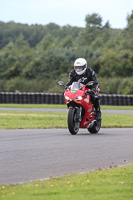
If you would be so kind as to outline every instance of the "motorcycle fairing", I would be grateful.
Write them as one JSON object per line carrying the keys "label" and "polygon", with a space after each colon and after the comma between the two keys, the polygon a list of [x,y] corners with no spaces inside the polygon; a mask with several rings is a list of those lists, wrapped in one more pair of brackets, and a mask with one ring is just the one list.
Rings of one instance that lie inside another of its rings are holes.
{"label": "motorcycle fairing", "polygon": [[[71,93],[71,89],[67,89],[64,95],[65,96],[66,96],[70,98],[70,100],[66,100],[67,107],[69,108],[71,106],[79,107],[82,106],[82,120],[80,126],[80,128],[87,128],[88,126],[95,118],[93,110],[93,105],[91,103],[91,99],[90,95],[85,96],[85,90],[89,90],[87,88],[83,88],[79,90],[77,90],[77,91],[73,93],[72,91]],[[79,96],[83,97],[83,100],[82,101],[78,101],[75,99]],[[77,86],[80,87],[82,87],[82,85]],[[74,89],[73,87],[72,90]]]}

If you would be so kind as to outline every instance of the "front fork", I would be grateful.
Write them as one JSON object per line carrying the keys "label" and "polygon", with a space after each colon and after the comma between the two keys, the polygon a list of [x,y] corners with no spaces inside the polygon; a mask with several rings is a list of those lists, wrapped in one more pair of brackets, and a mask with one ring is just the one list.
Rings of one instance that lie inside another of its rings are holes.
{"label": "front fork", "polygon": [[81,122],[82,120],[82,116],[81,115],[82,111],[82,107],[80,106],[81,107],[76,107],[76,122]]}

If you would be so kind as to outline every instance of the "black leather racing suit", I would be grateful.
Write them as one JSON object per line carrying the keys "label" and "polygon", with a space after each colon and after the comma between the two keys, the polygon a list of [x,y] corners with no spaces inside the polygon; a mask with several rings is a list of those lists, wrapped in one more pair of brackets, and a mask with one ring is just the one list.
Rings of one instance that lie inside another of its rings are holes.
{"label": "black leather racing suit", "polygon": [[66,88],[72,84],[74,82],[80,80],[78,79],[84,78],[84,79],[81,83],[85,85],[86,84],[91,81],[94,81],[95,82],[91,89],[95,92],[91,94],[91,98],[92,102],[93,103],[96,110],[100,110],[100,102],[99,98],[97,94],[97,89],[99,85],[99,83],[96,76],[95,72],[90,68],[87,68],[84,74],[80,75],[77,74],[74,69],[70,71],[68,82],[66,84]]}

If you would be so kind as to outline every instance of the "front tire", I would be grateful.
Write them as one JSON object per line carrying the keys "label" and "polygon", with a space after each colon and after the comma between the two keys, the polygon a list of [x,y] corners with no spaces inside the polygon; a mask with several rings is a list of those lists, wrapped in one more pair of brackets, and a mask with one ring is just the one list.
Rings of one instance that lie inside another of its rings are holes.
{"label": "front tire", "polygon": [[76,122],[76,108],[69,108],[68,114],[68,118],[67,123],[68,121],[68,127],[69,131],[72,135],[76,135],[78,133],[80,125],[80,122]]}

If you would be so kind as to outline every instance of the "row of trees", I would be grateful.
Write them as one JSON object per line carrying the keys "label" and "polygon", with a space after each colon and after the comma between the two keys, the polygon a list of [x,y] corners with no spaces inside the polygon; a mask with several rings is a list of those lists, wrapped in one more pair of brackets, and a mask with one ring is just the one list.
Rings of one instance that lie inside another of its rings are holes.
{"label": "row of trees", "polygon": [[[45,26],[39,25],[18,24],[13,22],[5,23],[0,21],[0,80],[1,78],[0,87],[0,91],[14,91],[19,89],[21,91],[27,91],[28,85],[30,85],[30,91],[40,91],[52,91],[54,87],[55,92],[59,90],[54,81],[62,77],[65,81],[69,72],[73,67],[74,60],[79,57],[83,57],[88,61],[88,66],[94,69],[102,86],[104,87],[105,79],[106,80],[119,78],[119,83],[126,77],[132,79],[133,75],[133,10],[132,13],[127,16],[127,26],[124,30],[118,29],[112,29],[110,26],[109,21],[102,25],[102,17],[98,14],[87,15],[85,19],[87,27],[83,28],[68,26],[61,27],[53,23],[51,23]],[[132,92],[133,85],[128,84],[128,88],[125,93],[131,94]],[[20,88],[19,84],[15,84],[18,80],[23,85],[21,80],[28,84]],[[10,90],[2,86],[3,82],[11,85]],[[46,87],[39,86],[41,82],[44,80],[47,85]],[[32,88],[32,81],[38,85],[37,87]],[[116,88],[116,92],[113,91],[114,94],[119,92]]]}

